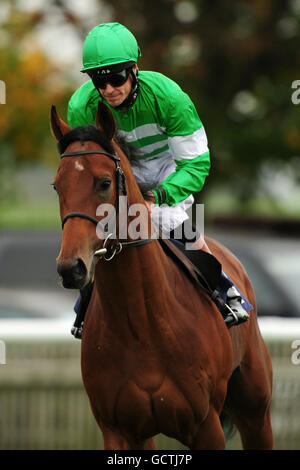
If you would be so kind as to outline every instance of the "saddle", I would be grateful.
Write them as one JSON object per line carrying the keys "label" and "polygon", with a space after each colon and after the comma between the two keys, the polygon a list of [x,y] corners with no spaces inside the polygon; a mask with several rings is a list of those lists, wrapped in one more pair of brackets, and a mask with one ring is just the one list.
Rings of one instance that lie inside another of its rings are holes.
{"label": "saddle", "polygon": [[172,239],[159,238],[160,244],[165,253],[169,256],[176,262],[180,263],[186,273],[212,298],[214,298],[214,294],[221,278],[222,271],[222,267],[218,260],[213,255],[198,249],[196,250],[186,250],[182,243]]}
{"label": "saddle", "polygon": [[[230,277],[223,272],[222,266],[219,262],[213,255],[201,250],[186,250],[183,244],[176,240],[160,238],[159,241],[165,253],[173,258],[175,262],[179,262],[186,272],[208,295],[216,305],[223,317],[227,325],[232,326],[231,322],[232,318],[232,311],[227,302],[227,295],[228,289],[234,285]],[[237,290],[243,302],[243,310],[247,311],[253,310],[253,307],[238,288]]]}

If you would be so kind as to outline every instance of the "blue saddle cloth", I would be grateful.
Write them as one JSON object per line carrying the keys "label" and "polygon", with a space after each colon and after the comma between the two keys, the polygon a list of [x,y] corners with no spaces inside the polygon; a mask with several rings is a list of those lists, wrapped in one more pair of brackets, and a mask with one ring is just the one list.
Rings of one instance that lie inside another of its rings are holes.
{"label": "blue saddle cloth", "polygon": [[74,308],[75,313],[77,314],[79,313],[79,309],[81,301],[81,295],[79,292],[79,296],[76,301]]}
{"label": "blue saddle cloth", "polygon": [[222,274],[220,280],[217,290],[224,301],[226,304],[227,293],[229,288],[234,287],[242,298],[241,304],[245,311],[250,311],[254,309],[252,305],[245,297],[233,282],[229,276],[222,270]]}

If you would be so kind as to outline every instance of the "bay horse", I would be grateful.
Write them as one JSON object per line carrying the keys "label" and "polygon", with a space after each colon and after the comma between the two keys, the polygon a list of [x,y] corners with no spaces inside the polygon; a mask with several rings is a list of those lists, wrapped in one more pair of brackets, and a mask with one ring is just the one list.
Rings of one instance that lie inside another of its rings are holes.
{"label": "bay horse", "polygon": [[[97,236],[95,226],[104,216],[94,217],[100,204],[108,203],[116,207],[118,195],[125,190],[130,204],[146,205],[128,159],[115,140],[115,122],[109,109],[99,102],[96,125],[72,129],[59,117],[54,106],[51,111],[51,129],[58,143],[62,158],[54,182],[59,198],[61,219],[63,223],[62,241],[57,263],[57,269],[64,287],[81,289],[93,279],[94,287],[84,323],[81,354],[82,377],[94,416],[103,433],[104,447],[111,450],[128,449],[156,449],[154,435],[162,433],[177,440],[192,450],[209,450],[224,449],[226,442],[220,419],[222,410],[227,412],[240,433],[244,449],[271,449],[273,444],[270,410],[272,391],[272,366],[268,352],[259,330],[255,307],[248,322],[228,330],[218,309],[205,292],[201,290],[173,259],[166,255],[158,240],[148,238],[149,233],[139,240],[128,239],[116,248],[116,242],[106,239],[112,253],[110,263],[95,257],[95,252],[103,250],[103,240]],[[255,295],[250,281],[242,265],[230,251],[213,239],[205,238],[212,253],[221,263],[223,268],[247,299],[255,306]],[[126,224],[132,220],[132,216],[126,214]]]}

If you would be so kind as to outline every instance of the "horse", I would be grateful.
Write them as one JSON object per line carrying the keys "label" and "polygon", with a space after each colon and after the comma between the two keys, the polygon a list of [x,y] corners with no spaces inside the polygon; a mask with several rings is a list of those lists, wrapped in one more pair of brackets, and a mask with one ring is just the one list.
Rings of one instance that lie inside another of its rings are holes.
{"label": "horse", "polygon": [[[150,224],[145,223],[146,229],[137,240],[127,235],[125,242],[99,236],[99,231],[103,234],[105,215],[96,210],[103,204],[110,204],[118,211],[125,211],[125,224],[129,224],[134,218],[122,202],[118,207],[118,198],[126,193],[129,206],[137,204],[145,208],[145,201],[134,176],[130,162],[116,140],[116,126],[110,110],[99,102],[95,125],[72,129],[58,115],[53,105],[51,111],[51,129],[61,153],[60,166],[53,182],[59,198],[61,220],[63,225],[61,246],[57,261],[57,270],[65,288],[81,289],[93,280],[94,287],[85,318],[82,337],[81,356],[82,377],[93,414],[103,434],[104,448],[108,450],[150,450],[156,448],[155,435],[161,433],[175,439],[191,450],[209,450],[226,449],[226,440],[221,421],[223,411],[229,416],[240,434],[244,449],[272,449],[273,443],[270,409],[272,394],[272,367],[269,354],[259,330],[254,291],[246,272],[239,260],[228,249],[212,238],[205,239],[211,251],[236,285],[254,307],[247,323],[228,329],[214,302],[162,248],[161,244],[149,231]],[[147,209],[143,216],[149,223],[150,215]],[[96,257],[95,253],[106,253],[106,257]]]}

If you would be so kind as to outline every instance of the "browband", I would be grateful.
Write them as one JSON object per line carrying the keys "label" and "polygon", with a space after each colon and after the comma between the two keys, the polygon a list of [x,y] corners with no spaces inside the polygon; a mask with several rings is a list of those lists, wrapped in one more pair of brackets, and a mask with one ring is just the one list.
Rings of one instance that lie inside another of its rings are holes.
{"label": "browband", "polygon": [[116,155],[100,150],[84,150],[80,151],[77,151],[64,153],[60,155],[62,157],[60,158],[67,157],[76,156],[90,154],[103,154],[107,156],[115,161],[120,161],[120,158]]}

